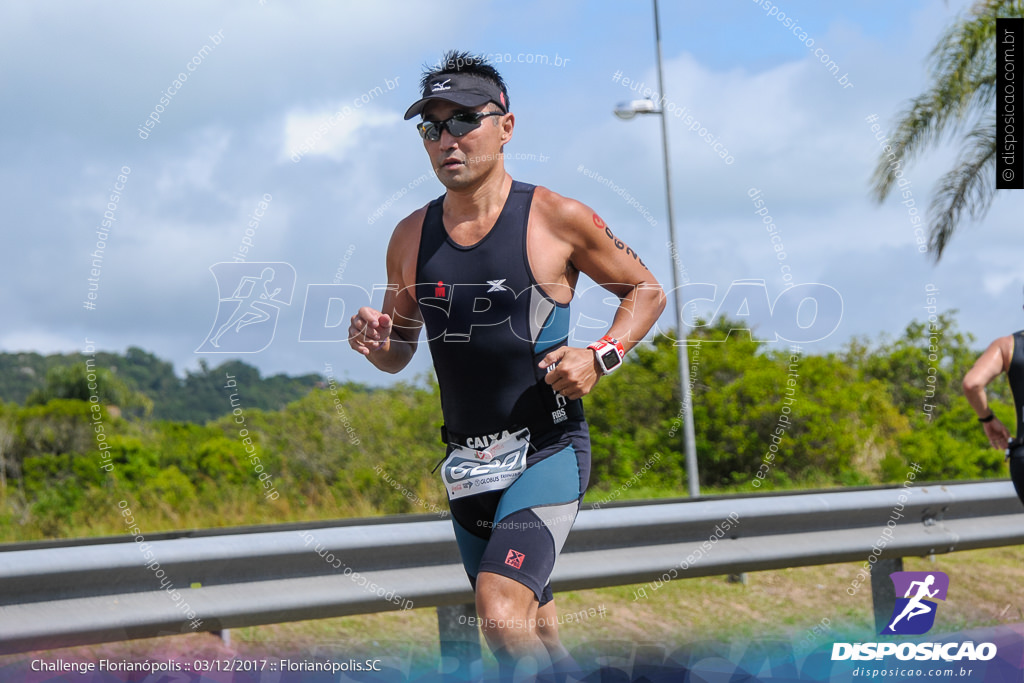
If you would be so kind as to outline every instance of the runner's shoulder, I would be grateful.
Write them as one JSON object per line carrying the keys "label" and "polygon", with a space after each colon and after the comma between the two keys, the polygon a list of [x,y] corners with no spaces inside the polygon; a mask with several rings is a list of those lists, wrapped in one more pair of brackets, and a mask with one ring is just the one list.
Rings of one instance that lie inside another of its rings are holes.
{"label": "runner's shoulder", "polygon": [[405,255],[411,253],[415,255],[418,249],[421,231],[429,204],[427,204],[414,211],[400,221],[396,226],[392,234],[389,245],[389,253],[401,254]]}
{"label": "runner's shoulder", "polygon": [[427,211],[429,207],[429,203],[415,210],[411,213],[399,221],[394,230],[394,234],[404,239],[414,235],[418,237],[425,219]]}
{"label": "runner's shoulder", "polygon": [[1008,352],[1012,352],[1014,344],[1014,335],[1007,335],[995,339],[989,346],[989,348],[996,348],[1005,353]]}
{"label": "runner's shoulder", "polygon": [[982,355],[982,358],[988,358],[997,359],[1001,363],[1003,372],[1008,372],[1013,361],[1015,346],[1015,333],[997,338],[991,342]]}
{"label": "runner's shoulder", "polygon": [[1015,337],[1017,333],[998,338],[993,342],[993,346],[997,345],[1004,356],[1012,356],[1013,354],[1015,343]]}
{"label": "runner's shoulder", "polygon": [[585,229],[592,221],[596,215],[591,208],[579,201],[559,194],[543,186],[537,186],[533,196],[532,210],[537,211],[551,229],[566,237]]}

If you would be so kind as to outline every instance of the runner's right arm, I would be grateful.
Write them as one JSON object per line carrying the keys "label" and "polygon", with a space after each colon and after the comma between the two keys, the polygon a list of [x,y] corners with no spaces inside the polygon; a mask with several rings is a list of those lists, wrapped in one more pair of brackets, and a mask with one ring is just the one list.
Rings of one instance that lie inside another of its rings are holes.
{"label": "runner's right arm", "polygon": [[393,374],[398,372],[408,365],[417,347],[417,342],[423,322],[414,295],[414,288],[419,237],[419,229],[422,225],[425,208],[415,212],[399,223],[392,235],[387,254],[387,266],[388,288],[380,311],[367,306],[362,308],[352,317],[348,333],[351,348],[363,355],[377,368]]}

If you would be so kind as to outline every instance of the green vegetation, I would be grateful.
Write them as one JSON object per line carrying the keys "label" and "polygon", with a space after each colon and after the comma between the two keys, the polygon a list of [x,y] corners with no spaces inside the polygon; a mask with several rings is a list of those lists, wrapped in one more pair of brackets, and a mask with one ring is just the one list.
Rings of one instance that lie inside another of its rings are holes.
{"label": "green vegetation", "polygon": [[81,354],[0,353],[0,400],[21,404],[43,403],[52,398],[74,398],[87,401],[91,394],[85,381],[87,362],[99,376],[100,395],[104,402],[124,408],[138,408],[158,419],[203,423],[228,413],[230,409],[222,394],[225,372],[234,375],[248,389],[247,405],[266,410],[277,410],[305,395],[314,387],[323,384],[323,378],[315,373],[292,378],[281,374],[262,379],[257,369],[239,361],[229,361],[211,369],[203,359],[197,372],[187,371],[184,380],[176,376],[172,365],[137,347],[129,347],[124,355],[99,351],[94,357]]}
{"label": "green vegetation", "polygon": [[[116,503],[125,499],[136,512],[145,534],[161,530],[446,510],[443,489],[430,471],[442,455],[438,388],[431,378],[381,389],[334,383],[308,390],[317,377],[261,379],[257,370],[237,361],[189,375],[183,382],[160,377],[170,366],[135,348],[125,358],[97,353],[95,368],[87,372],[83,360],[64,366],[49,359],[45,385],[21,388],[26,404],[0,403],[0,541],[112,534],[126,531]],[[922,466],[919,481],[1005,476],[1002,454],[990,448],[960,390],[960,380],[977,356],[949,313],[943,314],[931,333],[925,323],[912,323],[898,339],[853,340],[842,352],[812,356],[783,345],[751,341],[749,333],[723,320],[697,329],[690,339],[696,438],[703,492],[713,493],[902,482],[912,461]],[[592,431],[594,460],[588,502],[681,495],[686,491],[676,353],[669,339],[661,337],[633,352],[622,370],[604,379],[585,404]],[[1006,386],[1001,382],[989,389],[996,413],[1010,425],[1014,414]],[[185,412],[186,396],[195,400],[197,413],[221,415],[202,423],[160,418],[169,411]],[[90,403],[89,381],[96,381],[98,403]],[[237,386],[225,390],[225,375],[233,375]]]}

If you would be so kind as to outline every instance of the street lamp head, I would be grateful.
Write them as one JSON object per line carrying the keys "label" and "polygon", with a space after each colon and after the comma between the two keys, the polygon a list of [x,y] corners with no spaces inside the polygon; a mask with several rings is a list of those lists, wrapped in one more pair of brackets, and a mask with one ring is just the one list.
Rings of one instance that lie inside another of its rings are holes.
{"label": "street lamp head", "polygon": [[632,118],[637,114],[659,113],[655,107],[655,102],[650,99],[643,99],[641,100],[635,100],[628,102],[621,102],[614,108],[614,114],[619,118],[623,120],[628,120]]}
{"label": "street lamp head", "polygon": [[623,120],[629,120],[635,116],[636,112],[631,106],[631,102],[621,102],[616,105],[614,112],[615,116]]}

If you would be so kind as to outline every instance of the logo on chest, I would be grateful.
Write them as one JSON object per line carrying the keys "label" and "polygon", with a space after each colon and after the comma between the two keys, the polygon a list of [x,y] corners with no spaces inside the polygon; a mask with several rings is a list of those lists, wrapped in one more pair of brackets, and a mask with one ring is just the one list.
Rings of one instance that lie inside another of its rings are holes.
{"label": "logo on chest", "polygon": [[[521,296],[525,294],[528,302],[532,287],[528,286],[518,294],[506,284],[508,278],[489,279],[482,283],[460,283],[448,284],[441,280],[420,285],[420,303],[430,335],[443,334],[444,341],[468,341],[474,328],[511,325]],[[440,317],[445,318],[442,330],[431,326],[441,324]],[[524,333],[520,331],[517,335],[523,337]]]}

